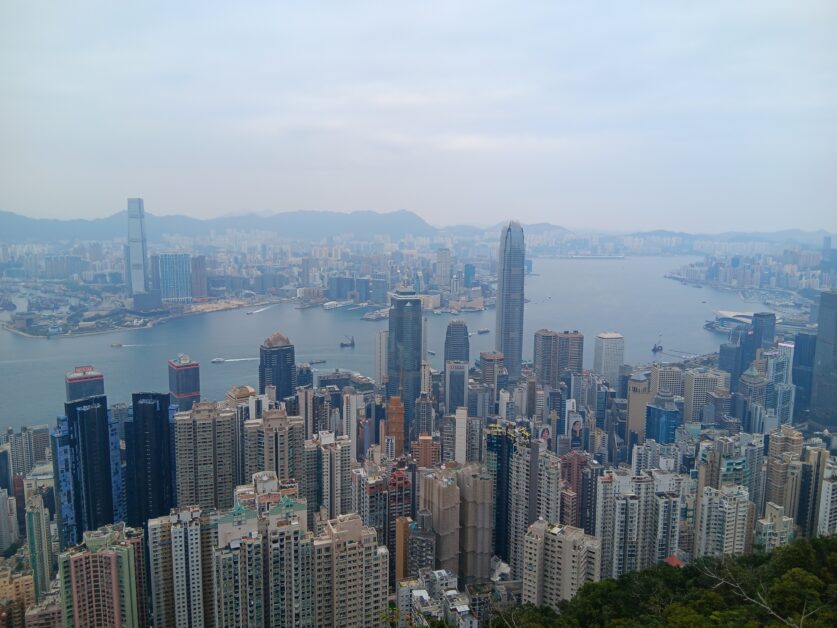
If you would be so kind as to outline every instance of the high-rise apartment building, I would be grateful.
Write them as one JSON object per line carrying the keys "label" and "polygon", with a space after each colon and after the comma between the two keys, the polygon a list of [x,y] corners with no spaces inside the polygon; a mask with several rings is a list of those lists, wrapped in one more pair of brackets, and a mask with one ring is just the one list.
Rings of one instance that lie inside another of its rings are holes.
{"label": "high-rise apartment building", "polygon": [[387,364],[388,355],[389,329],[383,329],[378,331],[376,335],[375,354],[375,381],[380,386],[385,386],[387,382],[388,372],[388,362]]}
{"label": "high-rise apartment building", "polygon": [[457,471],[457,483],[460,495],[459,548],[459,562],[458,573],[460,581],[467,585],[486,582],[490,579],[491,572],[493,518],[493,482],[491,476],[481,468],[480,464],[468,464]]}
{"label": "high-rise apartment building", "polygon": [[818,325],[812,382],[812,389],[810,409],[812,417],[818,424],[831,427],[837,425],[837,291],[821,292],[820,300]]}
{"label": "high-rise apartment building", "polygon": [[178,506],[199,506],[204,509],[216,508],[225,509],[233,507],[234,461],[233,453],[235,412],[222,403],[204,401],[194,405],[191,411],[177,413],[173,420],[176,479],[176,497]]}
{"label": "high-rise apartment building", "polygon": [[537,606],[548,606],[557,611],[560,603],[572,599],[584,584],[600,580],[600,555],[601,545],[598,539],[585,533],[582,529],[570,526],[562,526],[540,519],[530,526],[524,541],[524,559],[522,603]]}
{"label": "high-rise apartment building", "polygon": [[41,495],[35,494],[27,501],[25,518],[26,522],[26,537],[29,551],[30,563],[34,581],[36,600],[40,601],[50,588],[50,584],[53,578],[53,548],[50,527],[50,515]]}
{"label": "high-rise apartment building", "polygon": [[392,296],[389,317],[388,352],[387,357],[387,396],[401,396],[404,408],[404,443],[409,441],[416,400],[421,392],[421,369],[423,357],[422,349],[423,327],[421,312],[421,299],[414,291],[401,287]]}
{"label": "high-rise apartment building", "polygon": [[108,411],[106,396],[98,396],[65,403],[65,416],[59,417],[57,428],[52,435],[53,469],[56,495],[56,506],[60,545],[64,548],[80,543],[83,532],[96,529],[109,523],[124,520],[124,496],[118,425]]}
{"label": "high-rise apartment building", "polygon": [[295,394],[297,385],[297,370],[295,360],[295,350],[286,335],[276,332],[265,340],[260,348],[259,377],[259,394],[265,394],[266,386],[271,385],[276,386],[276,398],[280,400]]}
{"label": "high-rise apartment building", "polygon": [[436,568],[449,570],[455,573],[459,570],[460,536],[460,490],[457,483],[455,471],[443,469],[436,469],[431,472],[421,476],[420,487],[420,508],[425,509],[432,513],[432,526],[435,534]]}
{"label": "high-rise apartment building", "polygon": [[60,554],[58,559],[59,577],[65,626],[119,626],[123,628],[140,628],[147,625],[146,610],[146,575],[143,542],[143,530],[126,527],[122,524],[115,524],[84,532],[83,544],[75,546]]}
{"label": "high-rise apartment building", "polygon": [[750,500],[747,488],[739,485],[724,485],[719,489],[706,486],[699,497],[701,504],[698,517],[695,524],[695,557],[709,556],[719,558],[726,556],[739,556],[751,551],[755,521],[755,506]]}
{"label": "high-rise apartment building", "polygon": [[470,358],[470,345],[468,328],[464,320],[460,319],[453,319],[448,324],[446,331],[444,350],[444,361],[456,361],[468,363]]}
{"label": "high-rise apartment building", "polygon": [[172,510],[168,515],[151,519],[147,522],[148,566],[153,625],[162,627],[173,626],[195,628],[214,625],[212,552],[217,543],[217,516],[202,512],[199,507],[186,507]]}
{"label": "high-rise apartment building", "polygon": [[148,291],[147,249],[143,198],[129,198],[127,207],[128,225],[128,238],[126,262],[126,279],[129,291],[132,296],[140,293],[144,293]]}
{"label": "high-rise apartment building", "polygon": [[179,411],[190,411],[194,403],[200,401],[200,371],[199,362],[192,360],[187,354],[180,354],[174,359],[168,361],[168,368],[169,388],[172,405],[176,405]]}
{"label": "high-rise apartment building", "polygon": [[134,527],[142,527],[148,519],[166,514],[174,506],[174,473],[172,454],[169,395],[161,393],[134,393],[132,397],[132,411],[124,425],[125,438],[127,523]]}
{"label": "high-rise apartment building", "polygon": [[186,304],[192,302],[192,294],[191,263],[189,254],[183,253],[169,253],[159,255],[160,289],[162,302],[168,304]]}
{"label": "high-rise apartment building", "polygon": [[600,375],[614,388],[618,387],[620,367],[624,364],[624,354],[625,340],[623,334],[616,332],[601,332],[596,337],[594,351],[594,365],[593,370]]}
{"label": "high-rise apartment building", "polygon": [[520,224],[513,220],[501,231],[499,251],[496,308],[496,325],[495,350],[505,355],[505,365],[512,380],[516,380],[520,373],[522,357],[524,308],[525,252],[524,232]]}

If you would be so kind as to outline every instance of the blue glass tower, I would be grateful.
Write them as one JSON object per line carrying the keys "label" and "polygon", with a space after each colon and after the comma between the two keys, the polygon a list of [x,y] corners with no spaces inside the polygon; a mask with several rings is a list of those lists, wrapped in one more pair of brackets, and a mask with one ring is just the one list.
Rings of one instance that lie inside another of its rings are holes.
{"label": "blue glass tower", "polygon": [[653,403],[646,405],[646,418],[645,435],[646,439],[652,439],[661,444],[669,444],[675,442],[675,432],[681,421],[681,415],[672,395],[669,391],[659,391]]}

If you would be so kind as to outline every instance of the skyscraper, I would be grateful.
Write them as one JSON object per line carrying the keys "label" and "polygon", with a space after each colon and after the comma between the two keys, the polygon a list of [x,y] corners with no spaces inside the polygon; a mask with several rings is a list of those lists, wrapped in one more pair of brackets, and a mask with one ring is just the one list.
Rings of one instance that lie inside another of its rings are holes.
{"label": "skyscraper", "polygon": [[468,364],[460,361],[445,361],[445,406],[447,413],[451,414],[455,412],[458,407],[467,406]]}
{"label": "skyscraper", "polygon": [[389,396],[400,395],[404,405],[404,442],[409,442],[416,399],[421,391],[422,332],[421,300],[415,292],[406,288],[399,288],[392,297],[389,318],[387,369],[388,374],[387,391]]}
{"label": "skyscraper", "polygon": [[30,562],[34,580],[36,598],[38,602],[48,592],[53,572],[53,549],[50,531],[50,515],[40,494],[35,494],[29,498],[26,508],[26,536],[29,550]]}
{"label": "skyscraper", "polygon": [[173,429],[176,466],[176,496],[178,505],[199,506],[203,508],[229,508],[233,506],[234,462],[233,456],[235,411],[228,409],[223,403],[207,402],[196,403],[190,412],[178,412],[174,418]]}
{"label": "skyscraper", "polygon": [[577,374],[581,374],[583,366],[584,340],[584,335],[580,332],[576,330],[571,331],[565,330],[558,333],[558,366],[559,376],[565,369]]}
{"label": "skyscraper", "polygon": [[813,382],[813,375],[817,337],[814,333],[800,332],[795,335],[794,342],[794,350],[792,364],[792,382],[796,387],[795,405],[797,412],[807,411],[810,405]]}
{"label": "skyscraper", "polygon": [[387,361],[388,355],[388,341],[389,333],[388,329],[383,329],[378,331],[376,335],[375,354],[375,382],[380,386],[385,386],[386,384],[388,373]]}
{"label": "skyscraper", "polygon": [[276,332],[265,340],[260,348],[259,379],[259,394],[264,394],[266,385],[274,385],[276,389],[276,399],[283,399],[296,393],[297,381],[297,371],[295,361],[295,351],[294,346],[285,335]]}
{"label": "skyscraper", "polygon": [[517,221],[511,221],[501,232],[499,252],[498,275],[496,306],[496,327],[495,350],[504,354],[506,366],[510,379],[516,380],[520,373],[522,358],[524,303],[525,248],[523,229]]}
{"label": "skyscraper", "polygon": [[73,371],[66,373],[65,378],[66,401],[71,402],[89,397],[104,395],[104,383],[103,374],[97,370],[92,366],[77,366]]}
{"label": "skyscraper", "polygon": [[821,292],[817,335],[813,373],[812,391],[810,408],[812,416],[817,423],[827,426],[837,426],[837,291]]}
{"label": "skyscraper", "polygon": [[207,273],[206,264],[206,258],[203,254],[191,257],[191,294],[193,299],[202,299],[207,297],[208,293]]}
{"label": "skyscraper", "polygon": [[613,332],[601,332],[596,337],[594,352],[594,366],[593,370],[604,378],[614,388],[618,387],[619,381],[619,369],[624,363],[624,337],[621,333]]}
{"label": "skyscraper", "polygon": [[179,411],[187,411],[191,409],[194,403],[200,400],[200,372],[198,363],[185,354],[179,354],[177,358],[168,361],[169,388],[172,405],[176,405]]}
{"label": "skyscraper", "polygon": [[125,437],[127,522],[132,527],[142,527],[148,519],[167,514],[174,504],[174,471],[172,461],[169,396],[162,393],[134,393],[132,397],[132,413],[124,425]]}
{"label": "skyscraper", "polygon": [[57,429],[52,436],[53,464],[57,506],[56,505],[60,545],[64,548],[80,543],[83,533],[122,518],[121,503],[123,499],[118,427],[112,420],[108,411],[106,396],[98,396],[65,403],[65,416],[59,417]]}
{"label": "skyscraper", "polygon": [[128,238],[126,266],[127,283],[131,296],[148,291],[147,250],[143,198],[129,198],[127,210],[128,218]]}
{"label": "skyscraper", "polygon": [[159,255],[161,299],[165,303],[175,303],[180,304],[191,303],[192,295],[191,263],[189,254],[183,253],[172,253]]}
{"label": "skyscraper", "polygon": [[[776,321],[776,315],[772,312],[758,312],[753,315],[752,322],[752,327],[756,340],[756,347],[766,349],[772,347],[775,339]],[[745,368],[750,365],[744,365]]]}
{"label": "skyscraper", "polygon": [[139,628],[147,624],[145,600],[146,596],[145,567],[142,530],[127,528],[122,524],[105,526],[95,531],[84,532],[84,544],[76,546],[59,555],[59,581],[61,589],[65,626],[119,626],[123,628]]}
{"label": "skyscraper", "polygon": [[559,336],[558,332],[546,329],[540,329],[534,333],[533,366],[539,384],[557,387],[560,377],[559,354]]}
{"label": "skyscraper", "polygon": [[464,320],[458,319],[449,321],[446,331],[444,350],[444,362],[451,361],[469,362],[469,338],[467,325]]}

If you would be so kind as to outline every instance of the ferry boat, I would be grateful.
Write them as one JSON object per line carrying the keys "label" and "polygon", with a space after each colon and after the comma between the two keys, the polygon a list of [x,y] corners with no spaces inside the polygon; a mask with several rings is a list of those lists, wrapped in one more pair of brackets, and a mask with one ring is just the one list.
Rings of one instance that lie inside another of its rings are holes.
{"label": "ferry boat", "polygon": [[489,328],[481,328],[480,330],[479,328],[477,333],[481,335],[486,334],[487,334],[491,331],[490,330]]}
{"label": "ferry boat", "polygon": [[225,360],[224,358],[216,357],[211,360],[211,364],[212,363],[216,364],[225,362]]}

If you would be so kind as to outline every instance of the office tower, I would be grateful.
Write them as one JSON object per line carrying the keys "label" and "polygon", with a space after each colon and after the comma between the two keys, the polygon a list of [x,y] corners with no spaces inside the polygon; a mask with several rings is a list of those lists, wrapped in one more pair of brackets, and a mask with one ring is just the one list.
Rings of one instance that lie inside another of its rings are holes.
{"label": "office tower", "polygon": [[776,315],[772,312],[758,312],[753,315],[752,322],[752,328],[755,338],[757,348],[767,349],[773,346],[775,340],[776,322]]}
{"label": "office tower", "polygon": [[511,221],[501,232],[499,251],[496,308],[496,327],[495,350],[505,355],[505,364],[511,380],[516,380],[520,373],[522,357],[524,302],[525,246],[523,229],[517,221]]}
{"label": "office tower", "polygon": [[446,331],[444,350],[444,362],[456,361],[468,363],[470,358],[468,328],[464,320],[458,319],[453,319],[448,324]]}
{"label": "office tower", "polygon": [[75,546],[60,554],[58,559],[59,577],[65,626],[119,626],[125,628],[139,628],[146,625],[145,607],[146,589],[142,530],[129,528],[121,524],[103,526],[95,531],[85,531],[83,544]]}
{"label": "office tower", "polygon": [[314,619],[313,626],[383,626],[387,608],[388,590],[388,552],[386,548],[378,546],[375,529],[365,527],[357,514],[349,514],[327,521],[322,532],[313,541],[312,573],[316,574],[313,584]]}
{"label": "office tower", "polygon": [[559,350],[559,336],[558,332],[545,329],[540,329],[534,333],[533,366],[539,384],[556,387],[560,379]]}
{"label": "office tower", "polygon": [[677,540],[678,528],[665,525],[666,517],[660,517],[660,504],[666,506],[665,494],[659,501],[654,479],[648,475],[632,476],[620,470],[598,477],[596,516],[596,536],[601,542],[602,561],[601,576],[616,578],[626,573],[643,569],[656,563],[660,558],[660,547],[673,548],[678,546]]}
{"label": "office tower", "polygon": [[445,290],[449,288],[452,269],[451,251],[447,248],[439,248],[436,253],[436,268],[435,281],[437,286],[442,289]]}
{"label": "office tower", "polygon": [[755,516],[755,506],[750,500],[746,486],[724,485],[719,489],[706,486],[699,497],[701,504],[696,521],[695,538],[695,558],[701,558],[706,556],[720,558],[727,556],[739,556],[750,552],[752,545]]}
{"label": "office tower", "polygon": [[572,526],[562,526],[543,520],[538,520],[529,527],[524,542],[524,562],[522,603],[537,606],[548,606],[557,612],[560,602],[572,599],[584,584],[600,580],[600,541],[594,537],[585,534],[583,530]]}
{"label": "office tower", "polygon": [[142,527],[148,519],[166,514],[174,506],[174,470],[172,466],[172,446],[169,403],[169,396],[161,393],[134,393],[132,397],[132,412],[125,425],[127,523],[134,527]]}
{"label": "office tower", "polygon": [[129,198],[127,210],[128,220],[128,239],[126,263],[126,282],[128,286],[129,293],[133,296],[139,293],[146,293],[148,288],[147,252],[143,198]]}
{"label": "office tower", "polygon": [[686,369],[683,375],[684,401],[683,423],[698,422],[702,419],[703,408],[707,403],[709,393],[719,387],[724,388],[724,378],[720,372],[704,368]]}
{"label": "office tower", "polygon": [[265,340],[260,348],[259,379],[259,394],[265,394],[266,386],[271,385],[276,386],[276,399],[284,399],[296,393],[297,384],[296,379],[297,374],[295,360],[295,353],[294,346],[285,335],[276,332]]}
{"label": "office tower", "polygon": [[661,391],[665,390],[675,396],[683,396],[684,392],[683,379],[683,372],[680,367],[664,364],[654,364],[651,369],[651,379],[650,392],[654,395]]}
{"label": "office tower", "polygon": [[123,503],[124,499],[118,428],[108,412],[106,396],[95,396],[65,404],[65,416],[59,417],[57,428],[52,436],[53,469],[57,500],[56,507],[60,546],[64,548],[80,543],[83,533],[124,518]]}
{"label": "office tower", "polygon": [[832,536],[837,534],[837,466],[833,461],[829,461],[824,472],[820,498],[819,511],[816,533],[817,536]]}
{"label": "office tower", "polygon": [[405,288],[400,288],[392,295],[390,308],[387,361],[387,396],[401,396],[404,408],[404,439],[408,440],[412,432],[411,428],[415,407],[415,402],[421,392],[422,332],[421,299],[415,292]]}
{"label": "office tower", "polygon": [[740,345],[731,343],[721,343],[719,350],[719,369],[730,374],[731,388],[736,389],[739,378],[743,370],[742,363],[743,359],[742,348]]}
{"label": "office tower", "polygon": [[233,443],[235,412],[222,403],[203,401],[195,404],[190,412],[178,412],[174,418],[173,433],[176,467],[176,497],[178,506],[199,506],[205,509],[215,508],[222,509],[231,508],[233,504],[234,472]]}
{"label": "office tower", "polygon": [[[645,431],[646,423],[646,410],[649,403],[654,399],[654,395],[651,391],[651,380],[645,373],[635,373],[628,380],[628,421],[629,439],[631,446],[634,440],[639,443],[643,442],[646,437]],[[604,428],[604,421],[597,421],[597,426]],[[606,406],[606,402],[599,404],[603,412]]]}
{"label": "office tower", "polygon": [[192,302],[192,292],[191,265],[189,253],[171,253],[159,255],[160,275],[160,290],[163,303],[172,304],[186,304]]}
{"label": "office tower", "polygon": [[747,408],[753,403],[766,408],[767,379],[752,365],[740,375],[738,386],[738,393],[741,398],[747,402]]}
{"label": "office tower", "polygon": [[417,577],[421,569],[434,569],[436,552],[435,545],[435,535],[432,524],[432,513],[425,508],[417,512],[417,520],[411,523],[408,544],[407,577]]}
{"label": "office tower", "polygon": [[92,366],[77,366],[73,371],[66,373],[65,378],[66,402],[71,402],[90,397],[105,395],[103,374],[97,370]]}
{"label": "office tower", "polygon": [[45,506],[41,495],[35,494],[28,499],[26,507],[26,536],[28,545],[31,567],[33,575],[36,598],[39,602],[49,590],[53,574],[53,549],[50,531],[50,518],[49,511]]}
{"label": "office tower", "polygon": [[211,558],[217,532],[214,528],[215,517],[202,512],[197,506],[171,510],[169,514],[151,519],[147,522],[148,566],[153,626],[186,626],[191,627],[210,626],[214,623],[213,600],[213,574]]}
{"label": "office tower", "polygon": [[576,330],[571,331],[567,330],[558,333],[558,353],[557,357],[558,363],[558,375],[567,370],[573,373],[581,374],[583,369],[583,357],[584,337],[582,333]]}
{"label": "office tower", "polygon": [[403,468],[396,468],[391,472],[387,482],[386,531],[386,545],[389,553],[390,569],[391,576],[390,583],[394,586],[396,573],[397,524],[400,519],[408,519],[410,515],[413,495],[413,487],[408,473]]}
{"label": "office tower", "polygon": [[469,464],[458,470],[456,476],[460,494],[459,549],[459,564],[457,573],[460,581],[467,585],[489,581],[491,574],[493,512],[493,482],[491,476],[480,468],[480,464]]}
{"label": "office tower", "polygon": [[594,366],[593,370],[600,375],[609,383],[611,387],[617,387],[619,380],[619,372],[620,368],[624,363],[624,336],[616,332],[601,332],[596,337],[594,351]]}
{"label": "office tower", "polygon": [[466,263],[463,267],[463,282],[465,288],[470,288],[474,286],[476,275],[476,267],[470,263]]}
{"label": "office tower", "polygon": [[190,265],[191,291],[192,299],[205,299],[208,295],[208,287],[207,276],[206,259],[205,255],[191,256]]}
{"label": "office tower", "polygon": [[764,517],[755,521],[755,527],[753,545],[759,551],[770,552],[779,547],[787,545],[793,537],[794,522],[792,518],[785,515],[784,507],[768,501],[766,505]]}
{"label": "office tower", "polygon": [[435,431],[436,414],[434,406],[434,401],[430,394],[426,392],[422,392],[416,402],[414,429],[416,436],[413,442],[421,438],[422,434],[429,435]]}
{"label": "office tower", "polygon": [[446,412],[450,414],[455,413],[457,408],[462,407],[467,407],[468,363],[463,361],[447,361],[445,364],[445,406]]}
{"label": "office tower", "polygon": [[380,386],[386,386],[388,371],[387,362],[389,329],[378,330],[376,335],[375,354],[375,381]]}
{"label": "office tower", "polygon": [[482,376],[482,383],[492,391],[492,400],[496,400],[498,394],[502,385],[502,380],[505,369],[505,358],[504,354],[497,352],[480,352],[480,368]]}
{"label": "office tower", "polygon": [[810,406],[812,418],[820,425],[832,427],[837,424],[837,291],[821,292],[819,309],[818,326],[812,382],[812,389]]}
{"label": "office tower", "polygon": [[420,485],[420,508],[432,512],[432,526],[435,534],[436,564],[436,569],[446,569],[455,573],[459,570],[460,534],[460,490],[457,484],[455,471],[443,469],[436,469],[431,472],[421,476]]}
{"label": "office tower", "polygon": [[789,464],[785,503],[787,514],[794,518],[799,532],[802,536],[813,537],[818,527],[818,520],[821,509],[820,504],[823,494],[823,488],[829,461],[829,451],[820,447],[806,447],[803,451],[801,460],[794,460]]}
{"label": "office tower", "polygon": [[511,497],[511,462],[515,444],[518,439],[525,440],[525,432],[496,424],[488,427],[484,430],[485,450],[484,458],[486,468],[492,480],[495,507],[494,511],[493,540],[494,553],[504,561],[509,562],[509,513]]}
{"label": "office tower", "polygon": [[190,411],[194,403],[200,401],[200,377],[199,364],[187,355],[179,354],[176,359],[168,361],[169,388],[172,405],[176,405],[179,411]]}
{"label": "office tower", "polygon": [[645,439],[652,439],[656,442],[662,444],[674,443],[676,430],[681,423],[680,410],[674,401],[674,397],[668,390],[656,394],[653,402],[646,405],[645,426]]}
{"label": "office tower", "polygon": [[799,332],[794,336],[794,351],[792,363],[792,382],[796,388],[795,406],[797,413],[806,412],[810,407],[811,395],[813,384],[813,375],[817,336],[811,333]]}
{"label": "office tower", "polygon": [[399,395],[391,396],[387,404],[386,419],[386,435],[394,440],[394,457],[399,457],[404,454],[405,432],[404,426],[405,418],[405,407]]}

